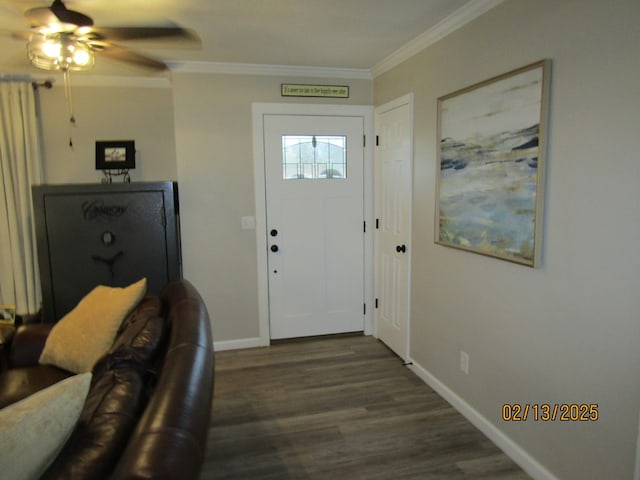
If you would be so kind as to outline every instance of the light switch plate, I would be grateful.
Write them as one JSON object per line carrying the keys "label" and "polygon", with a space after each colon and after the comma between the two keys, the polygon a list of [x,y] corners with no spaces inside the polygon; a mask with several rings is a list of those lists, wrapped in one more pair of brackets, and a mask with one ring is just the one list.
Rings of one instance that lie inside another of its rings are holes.
{"label": "light switch plate", "polygon": [[255,229],[255,217],[253,216],[245,216],[241,217],[241,228],[244,230],[251,230]]}

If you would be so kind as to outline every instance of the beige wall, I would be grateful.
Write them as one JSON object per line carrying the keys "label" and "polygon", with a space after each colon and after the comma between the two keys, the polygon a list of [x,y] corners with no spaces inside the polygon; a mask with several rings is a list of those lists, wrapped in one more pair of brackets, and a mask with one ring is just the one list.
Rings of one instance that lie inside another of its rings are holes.
{"label": "beige wall", "polygon": [[[137,168],[131,171],[131,181],[179,180],[184,275],[198,286],[210,310],[216,341],[237,340],[259,337],[255,230],[240,229],[241,216],[255,216],[251,106],[253,102],[328,103],[372,105],[372,80],[365,80],[214,74],[190,74],[180,73],[164,86],[90,86],[91,79],[72,79],[72,99],[77,126],[70,129],[62,79],[57,79],[53,89],[40,91],[43,130],[44,178],[45,183],[95,183],[101,180],[103,174],[95,170],[95,140],[135,139]],[[279,85],[284,82],[350,85],[350,99],[281,98]],[[70,132],[73,139],[73,149],[68,145]],[[154,79],[149,85],[158,85]]]}
{"label": "beige wall", "polygon": [[[172,180],[177,179],[172,95],[169,81],[165,88],[73,86],[74,78],[72,74],[71,96],[76,122],[76,127],[70,127],[62,78],[57,78],[53,89],[40,89],[44,149],[44,182],[49,183],[93,183],[101,181],[102,173],[95,170],[95,140],[136,140],[136,169],[130,171],[131,181],[149,181]],[[73,140],[73,148],[68,147],[70,134]]]}
{"label": "beige wall", "polygon": [[[618,0],[612,4],[598,0],[510,0],[373,81],[376,106],[409,92],[415,92],[415,172],[414,176],[411,357],[560,479],[632,479],[640,400],[640,256],[637,249],[640,244],[640,163],[637,140],[640,117],[640,3],[636,0]],[[433,244],[437,97],[543,58],[552,59],[551,103],[544,244],[542,267],[536,270]],[[506,423],[500,418],[503,403],[599,403],[600,418],[596,423],[545,422]],[[459,350],[470,353],[470,374],[466,377],[458,368]]]}
{"label": "beige wall", "polygon": [[[180,73],[173,76],[177,156],[182,215],[181,219],[183,248],[184,275],[196,284],[206,302],[212,319],[214,337],[217,342],[231,340],[255,339],[259,336],[257,267],[255,230],[241,230],[241,216],[255,216],[252,131],[252,102],[332,103],[372,105],[372,81],[366,80],[311,78],[284,78],[273,76]],[[281,98],[279,85],[284,82],[350,85],[350,99]]]}

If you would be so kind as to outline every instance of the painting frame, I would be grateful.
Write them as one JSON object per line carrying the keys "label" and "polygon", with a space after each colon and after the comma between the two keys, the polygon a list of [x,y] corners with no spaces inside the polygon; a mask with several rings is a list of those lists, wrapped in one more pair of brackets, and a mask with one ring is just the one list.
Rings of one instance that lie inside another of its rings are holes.
{"label": "painting frame", "polygon": [[124,170],[135,169],[135,140],[116,140],[114,141],[95,141],[95,170]]}
{"label": "painting frame", "polygon": [[535,268],[541,265],[544,207],[547,133],[549,108],[549,91],[551,60],[544,59],[450,93],[437,99],[437,131],[435,229],[434,242],[438,244]]}

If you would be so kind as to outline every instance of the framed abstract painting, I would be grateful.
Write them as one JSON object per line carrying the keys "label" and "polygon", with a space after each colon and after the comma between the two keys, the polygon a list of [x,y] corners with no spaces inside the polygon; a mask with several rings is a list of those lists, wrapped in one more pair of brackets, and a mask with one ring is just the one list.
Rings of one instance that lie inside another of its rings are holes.
{"label": "framed abstract painting", "polygon": [[438,98],[438,130],[435,243],[533,267],[540,266],[544,195],[544,180],[549,92],[550,60],[543,60]]}

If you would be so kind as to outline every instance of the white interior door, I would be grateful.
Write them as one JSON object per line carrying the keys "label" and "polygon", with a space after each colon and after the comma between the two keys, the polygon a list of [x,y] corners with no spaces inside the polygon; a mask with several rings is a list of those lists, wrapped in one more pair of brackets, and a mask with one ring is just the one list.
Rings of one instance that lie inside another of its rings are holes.
{"label": "white interior door", "polygon": [[362,117],[338,116],[264,115],[264,133],[269,300],[270,338],[276,339],[360,331],[364,329],[364,220],[363,173],[364,159],[363,136],[364,129]]}
{"label": "white interior door", "polygon": [[399,356],[406,361],[409,355],[409,330],[411,230],[413,115],[413,95],[408,95],[375,109],[375,124],[377,139],[377,145],[375,153],[376,198],[375,275],[375,285],[376,305],[375,316],[378,338],[386,344]]}

